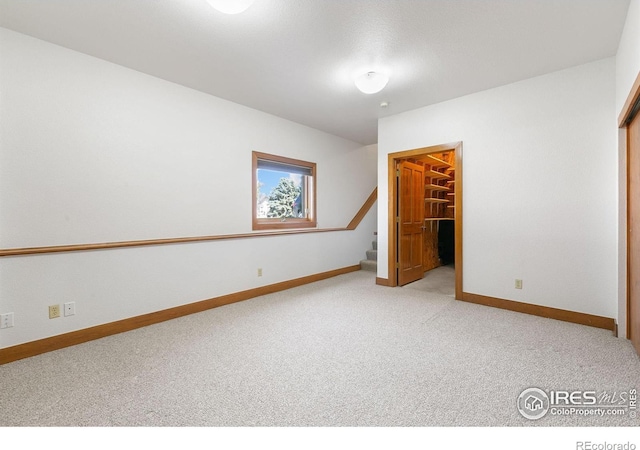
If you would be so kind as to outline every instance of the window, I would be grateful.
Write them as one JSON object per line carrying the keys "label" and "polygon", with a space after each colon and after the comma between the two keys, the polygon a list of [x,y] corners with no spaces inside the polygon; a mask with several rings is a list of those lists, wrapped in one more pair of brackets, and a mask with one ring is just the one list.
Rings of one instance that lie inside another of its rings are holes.
{"label": "window", "polygon": [[315,190],[316,184],[316,164],[308,162],[253,151],[253,230],[305,228],[316,226]]}

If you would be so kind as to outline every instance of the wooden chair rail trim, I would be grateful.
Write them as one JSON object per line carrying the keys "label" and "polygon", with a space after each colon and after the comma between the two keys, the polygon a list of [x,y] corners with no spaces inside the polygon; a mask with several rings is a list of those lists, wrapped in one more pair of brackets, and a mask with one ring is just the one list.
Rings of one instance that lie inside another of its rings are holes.
{"label": "wooden chair rail trim", "polygon": [[377,199],[377,186],[367,199],[363,205],[345,229],[350,230],[355,230],[360,223],[368,212],[373,206]]}
{"label": "wooden chair rail trim", "polygon": [[188,304],[95,326],[5,348],[0,349],[0,365],[94,340],[169,320],[233,303],[284,290],[343,274],[360,270],[359,264],[264,286],[250,289]]}
{"label": "wooden chair rail trim", "polygon": [[356,214],[347,227],[280,230],[272,231],[264,231],[235,234],[188,237],[159,239],[86,244],[78,244],[54,246],[0,249],[0,257],[55,253],[84,251],[160,245],[202,242],[221,240],[240,239],[310,233],[345,231],[351,231],[356,229],[377,199],[377,186]]}

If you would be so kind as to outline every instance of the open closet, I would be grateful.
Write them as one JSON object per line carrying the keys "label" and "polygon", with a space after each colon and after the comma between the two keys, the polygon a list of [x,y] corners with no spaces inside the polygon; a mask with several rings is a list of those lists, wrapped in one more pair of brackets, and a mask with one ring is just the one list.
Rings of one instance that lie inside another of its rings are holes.
{"label": "open closet", "polygon": [[397,227],[397,253],[398,285],[404,285],[422,278],[426,272],[441,266],[454,264],[456,252],[455,238],[456,194],[456,158],[455,149],[446,151],[416,154],[403,158],[396,159]]}
{"label": "open closet", "polygon": [[426,155],[417,162],[425,166],[424,179],[424,197],[425,207],[423,240],[424,244],[423,253],[423,271],[427,271],[443,265],[454,264],[455,258],[455,151],[446,152]]}
{"label": "open closet", "polygon": [[462,235],[463,191],[462,187],[463,143],[459,141],[391,153],[388,156],[388,190],[390,200],[388,206],[388,279],[377,278],[375,283],[387,286],[402,286],[424,278],[427,273],[441,266],[447,266],[455,271],[455,298],[463,298],[463,242]]}

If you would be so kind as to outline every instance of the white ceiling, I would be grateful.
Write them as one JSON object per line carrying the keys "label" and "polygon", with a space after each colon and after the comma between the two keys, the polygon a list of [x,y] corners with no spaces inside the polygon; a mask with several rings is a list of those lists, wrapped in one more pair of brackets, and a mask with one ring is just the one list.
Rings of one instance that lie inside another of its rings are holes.
{"label": "white ceiling", "polygon": [[[20,32],[337,135],[366,145],[377,142],[377,118],[615,55],[630,0],[258,0],[244,14],[229,16],[213,10],[205,0],[0,0],[0,26]],[[355,74],[373,69],[388,71],[391,81],[381,93],[370,95],[359,93],[352,82]],[[386,110],[379,107],[382,101],[390,102]]]}

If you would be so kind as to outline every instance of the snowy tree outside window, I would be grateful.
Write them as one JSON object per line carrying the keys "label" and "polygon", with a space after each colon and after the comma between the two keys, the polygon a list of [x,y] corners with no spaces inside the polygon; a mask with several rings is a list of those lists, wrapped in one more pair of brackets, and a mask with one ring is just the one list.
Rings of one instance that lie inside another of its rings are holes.
{"label": "snowy tree outside window", "polygon": [[254,229],[285,228],[310,227],[316,226],[314,202],[315,178],[315,164],[288,158],[254,152]]}

